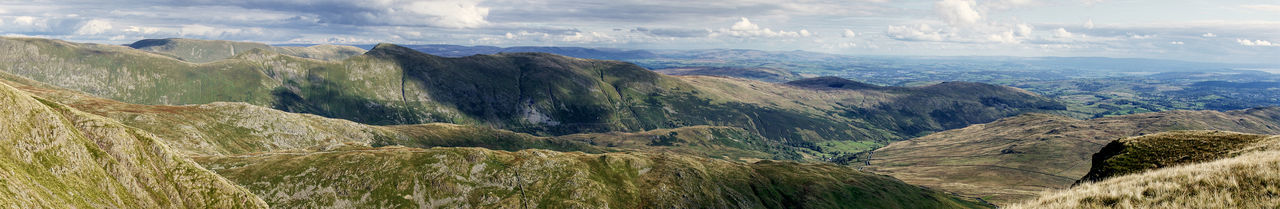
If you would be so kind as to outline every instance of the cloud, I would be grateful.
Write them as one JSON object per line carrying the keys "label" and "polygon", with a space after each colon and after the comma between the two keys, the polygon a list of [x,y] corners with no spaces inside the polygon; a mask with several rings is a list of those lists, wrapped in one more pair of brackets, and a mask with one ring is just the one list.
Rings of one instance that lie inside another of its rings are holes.
{"label": "cloud", "polygon": [[1265,12],[1280,13],[1280,5],[1266,4],[1256,4],[1254,5],[1243,5],[1240,7],[1247,9],[1255,10]]}
{"label": "cloud", "polygon": [[709,35],[712,37],[722,36],[741,37],[745,38],[754,37],[808,37],[813,35],[812,33],[804,29],[797,31],[791,31],[779,30],[775,31],[769,28],[764,28],[752,22],[746,17],[742,17],[740,20],[727,29],[721,29]]}
{"label": "cloud", "polygon": [[1134,33],[1128,33],[1128,38],[1132,39],[1136,39],[1140,40],[1143,39],[1147,39],[1155,37],[1155,35],[1142,35]]}
{"label": "cloud", "polygon": [[1216,37],[1217,37],[1217,35],[1213,33],[1206,33],[1201,35],[1203,37],[1209,38]]}
{"label": "cloud", "polygon": [[858,35],[853,30],[849,29],[844,29],[843,34],[842,32],[842,37],[847,38],[854,38]]}
{"label": "cloud", "polygon": [[1083,27],[1086,29],[1092,29],[1096,26],[1095,25],[1092,19],[1090,17],[1083,25]]}
{"label": "cloud", "polygon": [[479,7],[475,1],[429,1],[427,2],[412,2],[404,9],[413,15],[410,17],[425,17],[427,21],[431,22],[437,26],[453,28],[472,28],[482,26],[489,23],[484,19],[489,13],[490,9],[486,7]]}
{"label": "cloud", "polygon": [[684,38],[705,37],[709,36],[712,32],[711,30],[703,29],[691,29],[669,28],[656,28],[638,27],[630,31],[632,32],[643,33],[652,36],[661,37]]}
{"label": "cloud", "polygon": [[916,26],[887,26],[886,35],[894,39],[912,41],[943,41],[942,31],[939,29],[935,29],[927,24],[923,24]]}
{"label": "cloud", "polygon": [[1021,36],[1029,36],[1032,34],[1034,27],[1030,25],[1026,24],[1017,24],[1016,27],[1016,35]]}
{"label": "cloud", "polygon": [[1058,38],[1063,39],[1073,38],[1075,35],[1064,28],[1059,28],[1053,31],[1054,38]]}
{"label": "cloud", "polygon": [[977,23],[978,21],[982,19],[982,15],[975,9],[976,3],[974,0],[941,0],[943,1],[936,2],[934,8],[936,14],[949,24],[954,25],[969,25]]}
{"label": "cloud", "polygon": [[1247,46],[1269,46],[1280,47],[1280,44],[1273,44],[1272,42],[1264,40],[1257,40],[1241,39],[1237,39],[1237,41],[1240,45]]}
{"label": "cloud", "polygon": [[111,23],[104,20],[94,19],[86,22],[77,29],[74,33],[78,35],[94,35],[101,34],[113,28],[112,27]]}
{"label": "cloud", "polygon": [[1184,45],[1184,42],[1180,41],[1173,41],[1171,42],[1170,43],[1170,44],[1175,45]]}

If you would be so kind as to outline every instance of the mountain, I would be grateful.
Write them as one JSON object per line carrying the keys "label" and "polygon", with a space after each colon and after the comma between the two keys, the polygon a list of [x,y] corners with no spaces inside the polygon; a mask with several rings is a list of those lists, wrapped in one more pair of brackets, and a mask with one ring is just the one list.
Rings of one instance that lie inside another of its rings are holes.
{"label": "mountain", "polygon": [[1267,134],[1280,134],[1280,106],[1224,112],[1208,111],[1170,111],[1080,120],[1062,116],[1042,114],[1028,114],[929,135],[890,144],[871,153],[869,171],[890,175],[908,182],[983,199],[1001,205],[1035,197],[1041,190],[1066,188],[1089,172],[1091,157],[1114,139],[1175,130],[1217,130]]}
{"label": "mountain", "polygon": [[1061,110],[1056,102],[1013,88],[973,83],[946,83],[931,87],[878,89],[832,89],[703,76],[665,76],[625,62],[580,59],[541,53],[510,53],[452,58],[438,57],[391,44],[381,44],[366,53],[339,61],[323,61],[296,57],[260,49],[249,50],[217,62],[191,63],[126,47],[72,43],[48,39],[0,38],[0,46],[15,53],[0,55],[1,70],[33,80],[123,102],[154,105],[203,104],[226,101],[239,102],[375,125],[417,124],[439,122],[504,129],[541,136],[587,133],[632,132],[703,125],[739,128],[768,140],[768,144],[779,144],[798,149],[785,153],[769,153],[775,156],[798,156],[813,161],[861,151],[893,141],[1023,113]]}
{"label": "mountain", "polygon": [[126,126],[115,121],[76,110],[57,103],[31,96],[7,85],[0,85],[0,135],[0,205],[22,208],[268,208],[264,202],[246,190],[169,149],[162,140],[147,132]]}
{"label": "mountain", "polygon": [[[1270,136],[1211,131],[1188,131],[1165,133],[1124,139],[1108,145],[1111,150],[1105,150],[1094,158],[1095,162],[1104,162],[1101,166],[1095,164],[1091,177],[1085,177],[1086,182],[1065,190],[1047,192],[1038,198],[1014,205],[1008,208],[1270,208],[1279,207],[1280,203],[1275,197],[1275,191],[1280,190],[1280,154],[1276,147],[1280,144],[1280,136]],[[1112,176],[1095,182],[1092,177]]]}
{"label": "mountain", "polygon": [[[564,47],[519,46],[513,47],[477,46],[469,46],[438,44],[432,44],[430,45],[401,45],[404,47],[410,48],[424,53],[446,57],[463,57],[475,55],[493,55],[501,53],[512,53],[533,52],[557,54],[572,57],[590,59],[617,60],[625,60],[650,58],[658,56],[652,52],[644,50],[631,50],[604,48]],[[371,48],[376,46],[369,46],[365,48]]]}
{"label": "mountain", "polygon": [[[760,151],[779,147],[740,127],[694,126],[633,133],[587,133],[556,137],[542,137],[488,128],[442,123],[406,125],[374,126],[304,114],[291,113],[240,103],[221,103],[175,106],[130,104],[97,97],[0,72],[0,108],[25,113],[28,107],[48,107],[69,118],[54,119],[77,124],[76,132],[54,135],[73,136],[82,146],[104,150],[87,153],[47,154],[48,147],[32,155],[41,162],[56,165],[94,163],[82,157],[108,158],[96,161],[109,167],[108,174],[79,176],[44,173],[46,169],[61,173],[63,167],[29,169],[20,157],[0,160],[0,168],[29,176],[5,176],[0,184],[17,190],[0,190],[0,204],[24,206],[123,207],[227,208],[254,207],[298,208],[335,207],[529,207],[644,208],[653,207],[776,208],[780,207],[839,208],[853,205],[876,208],[989,208],[983,204],[956,196],[903,183],[891,177],[870,174],[845,166],[759,160],[770,155]],[[117,204],[93,202],[112,198],[84,197],[114,188],[106,182],[114,178],[123,184],[167,188],[159,193],[138,194],[140,204],[126,197]],[[29,118],[37,113],[0,120],[0,126],[19,136],[45,132],[41,127],[59,127]],[[24,148],[36,143],[28,141],[3,140],[15,143],[4,147]],[[70,183],[69,189],[47,192],[39,188]],[[114,172],[133,172],[139,181]],[[112,136],[131,136],[135,143]],[[153,177],[150,172],[173,176]]]}
{"label": "mountain", "polygon": [[174,57],[181,60],[200,63],[211,62],[226,59],[238,54],[250,51],[255,49],[272,51],[287,55],[306,58],[335,61],[364,53],[365,50],[351,46],[327,45],[318,45],[306,47],[277,47],[260,43],[207,40],[170,38],[166,39],[147,39],[138,41],[128,45],[128,47]]}

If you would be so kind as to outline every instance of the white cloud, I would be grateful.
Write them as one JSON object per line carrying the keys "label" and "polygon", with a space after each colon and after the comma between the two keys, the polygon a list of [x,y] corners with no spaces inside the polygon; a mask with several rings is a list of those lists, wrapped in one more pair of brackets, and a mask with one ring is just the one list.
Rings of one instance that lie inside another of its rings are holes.
{"label": "white cloud", "polygon": [[1132,33],[1128,33],[1128,38],[1133,39],[1139,39],[1139,40],[1143,39],[1147,39],[1155,37],[1155,35],[1143,35]]}
{"label": "white cloud", "polygon": [[1083,27],[1087,29],[1094,29],[1095,25],[1092,19],[1090,17],[1083,25]]}
{"label": "white cloud", "polygon": [[973,0],[942,0],[935,3],[935,11],[943,20],[952,25],[969,25],[977,23],[982,17],[981,13],[974,9],[977,3]]}
{"label": "white cloud", "polygon": [[1244,8],[1259,11],[1266,12],[1280,13],[1280,5],[1266,4],[1258,4],[1254,5],[1243,5],[1240,7]]}
{"label": "white cloud", "polygon": [[855,38],[857,35],[857,33],[856,33],[850,29],[844,29],[842,36],[842,37],[847,38]]}
{"label": "white cloud", "polygon": [[1273,46],[1280,47],[1280,44],[1273,44],[1272,42],[1264,40],[1255,40],[1241,39],[1237,39],[1237,41],[1240,45],[1249,46]]}
{"label": "white cloud", "polygon": [[[454,0],[456,1],[420,1],[410,3],[403,9],[412,14],[410,17],[424,18],[436,26],[454,28],[472,28],[482,26],[488,24],[485,18],[488,16],[490,9],[486,7],[479,7],[477,1]],[[397,11],[392,8],[391,11]]]}
{"label": "white cloud", "polygon": [[943,36],[940,29],[936,29],[926,24],[922,24],[917,26],[889,26],[885,34],[891,38],[900,40],[921,41],[943,41]]}
{"label": "white cloud", "polygon": [[1073,38],[1075,35],[1064,28],[1059,28],[1055,30],[1054,29],[1053,35],[1054,33],[1054,37],[1059,38],[1065,39],[1068,38]]}
{"label": "white cloud", "polygon": [[1175,45],[1184,45],[1184,42],[1180,41],[1173,41],[1171,42],[1170,43],[1170,44]]}
{"label": "white cloud", "polygon": [[769,28],[764,28],[752,22],[747,18],[743,17],[740,20],[727,29],[721,29],[709,35],[711,37],[725,36],[740,37],[808,37],[814,34],[804,29],[797,31],[773,30]]}
{"label": "white cloud", "polygon": [[1034,27],[1030,25],[1024,24],[1018,24],[1014,27],[1016,27],[1016,35],[1025,37],[1031,35],[1033,31]]}
{"label": "white cloud", "polygon": [[74,33],[78,35],[94,35],[101,34],[113,28],[112,27],[111,23],[105,20],[93,19],[82,24]]}
{"label": "white cloud", "polygon": [[1217,35],[1213,33],[1206,33],[1201,35],[1203,37],[1209,38],[1216,37],[1217,37]]}

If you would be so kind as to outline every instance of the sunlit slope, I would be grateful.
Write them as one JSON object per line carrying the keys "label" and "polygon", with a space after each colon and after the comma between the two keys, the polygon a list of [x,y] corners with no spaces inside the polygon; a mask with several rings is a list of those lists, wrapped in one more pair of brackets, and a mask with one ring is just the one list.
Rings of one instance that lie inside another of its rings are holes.
{"label": "sunlit slope", "polygon": [[1105,162],[1103,166],[1096,166],[1090,173],[1092,177],[1111,176],[1103,180],[1083,183],[1066,190],[1047,192],[1038,198],[1014,205],[1009,208],[1273,208],[1280,207],[1280,198],[1275,195],[1280,192],[1280,166],[1280,137],[1209,131],[1187,131],[1166,133],[1120,140],[1107,147],[1117,151],[1100,153],[1094,161]]}
{"label": "sunlit slope", "polygon": [[113,120],[82,112],[54,102],[40,100],[7,85],[0,84],[0,205],[23,208],[266,208],[265,204],[252,194],[171,150],[163,141],[144,131],[128,127]]}
{"label": "sunlit slope", "polygon": [[877,172],[894,176],[907,182],[985,199],[998,204],[1014,202],[1033,197],[1042,190],[1065,188],[1089,172],[1091,157],[1111,141],[1131,136],[1177,130],[1217,130],[1269,134],[1280,134],[1280,108],[1273,107],[1224,112],[1208,111],[1172,111],[1080,120],[1067,117],[1042,114],[1031,114],[1003,119],[991,123],[975,125],[891,144],[874,152],[869,168]]}
{"label": "sunlit slope", "polygon": [[942,193],[906,184],[891,178],[860,172],[848,167],[828,164],[805,164],[765,161],[750,164],[673,154],[631,153],[586,154],[531,150],[508,152],[469,148],[441,148],[425,149],[386,147],[378,149],[347,147],[330,151],[310,153],[273,153],[242,156],[198,158],[204,165],[247,187],[276,208],[312,208],[335,207],[373,208],[424,207],[467,208],[772,208],[794,207],[815,208],[979,208],[983,206]]}

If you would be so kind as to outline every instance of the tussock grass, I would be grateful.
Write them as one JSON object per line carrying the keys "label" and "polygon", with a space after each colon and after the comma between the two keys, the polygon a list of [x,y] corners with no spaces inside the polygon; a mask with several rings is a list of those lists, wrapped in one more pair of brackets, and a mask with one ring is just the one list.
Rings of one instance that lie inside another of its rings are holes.
{"label": "tussock grass", "polygon": [[1280,150],[1274,149],[1280,141],[1280,136],[1271,136],[1233,153],[1234,157],[1229,157],[1206,162],[1161,168],[1134,174],[1119,176],[1096,182],[1084,183],[1064,191],[1049,192],[1036,199],[1010,206],[1008,208],[1275,208],[1280,207]]}

